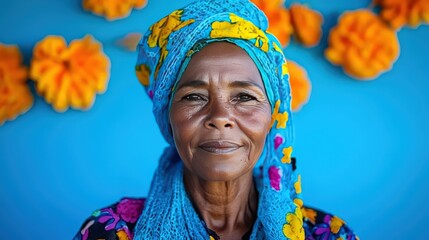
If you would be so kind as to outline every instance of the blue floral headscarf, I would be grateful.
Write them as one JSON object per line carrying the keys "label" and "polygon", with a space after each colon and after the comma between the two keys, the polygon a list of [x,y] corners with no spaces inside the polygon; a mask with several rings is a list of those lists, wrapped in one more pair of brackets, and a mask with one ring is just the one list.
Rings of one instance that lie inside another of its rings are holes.
{"label": "blue floral headscarf", "polygon": [[291,157],[293,140],[290,103],[291,99],[287,64],[278,40],[271,34],[267,32],[268,23],[266,17],[257,7],[247,0],[200,0],[173,12],[150,27],[138,47],[138,58],[135,72],[153,102],[153,111],[162,134],[170,146],[164,151],[153,179],[145,208],[135,228],[135,239],[210,239],[204,223],[197,214],[185,190],[183,182],[183,166],[175,146],[169,122],[169,114],[170,100],[177,82],[193,55],[212,41],[227,41],[244,49],[253,60],[260,72],[272,109],[271,128],[266,140],[263,152],[254,169],[254,177],[259,195],[257,218],[251,233],[250,239],[304,239],[304,233],[301,209],[303,203],[298,196],[301,192],[300,177],[296,172]]}

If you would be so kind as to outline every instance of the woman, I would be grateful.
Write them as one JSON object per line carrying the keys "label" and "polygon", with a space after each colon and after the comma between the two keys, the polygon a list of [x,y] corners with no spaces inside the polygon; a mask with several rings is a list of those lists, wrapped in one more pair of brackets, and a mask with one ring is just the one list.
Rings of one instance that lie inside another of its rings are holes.
{"label": "woman", "polygon": [[290,92],[286,61],[277,39],[266,31],[267,21],[264,15],[252,4],[246,0],[225,0],[219,1],[201,0],[175,11],[152,26],[139,45],[139,55],[136,69],[138,77],[154,104],[153,110],[162,134],[170,145],[161,156],[147,199],[136,199],[124,198],[119,203],[95,212],[84,224],[75,239],[302,239],[355,239],[356,237],[339,218],[303,206],[303,202],[298,196],[301,192],[300,177],[295,170],[294,161],[291,157],[292,127],[290,116]]}

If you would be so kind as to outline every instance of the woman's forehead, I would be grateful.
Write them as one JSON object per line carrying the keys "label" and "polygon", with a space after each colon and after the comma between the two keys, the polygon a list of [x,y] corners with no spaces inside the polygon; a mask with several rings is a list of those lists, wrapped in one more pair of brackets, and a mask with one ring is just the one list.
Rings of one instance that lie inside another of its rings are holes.
{"label": "woman's forehead", "polygon": [[263,87],[263,83],[258,69],[252,58],[248,55],[246,51],[234,44],[226,42],[215,42],[207,45],[198,52],[193,55],[191,59],[179,81],[178,86],[184,84],[183,82],[199,80],[204,81],[213,78],[226,78],[232,81],[233,80],[243,82],[254,82]]}
{"label": "woman's forehead", "polygon": [[230,59],[238,59],[238,61],[253,61],[247,53],[247,52],[240,47],[232,43],[226,42],[213,42],[209,43],[200,49],[199,51],[192,55],[190,63],[194,64],[197,62],[201,62],[202,60],[207,61],[216,61],[220,59],[223,61]]}

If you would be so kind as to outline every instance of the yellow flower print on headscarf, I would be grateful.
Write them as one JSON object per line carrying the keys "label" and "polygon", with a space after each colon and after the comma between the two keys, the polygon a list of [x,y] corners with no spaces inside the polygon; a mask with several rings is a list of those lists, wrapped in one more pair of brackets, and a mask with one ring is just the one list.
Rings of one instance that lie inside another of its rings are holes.
{"label": "yellow flower print on headscarf", "polygon": [[281,162],[284,163],[291,163],[291,156],[293,149],[290,145],[289,147],[287,147],[282,150],[283,156],[281,159]]}
{"label": "yellow flower print on headscarf", "polygon": [[278,99],[275,105],[274,110],[272,115],[271,126],[273,126],[274,122],[277,121],[277,125],[276,126],[277,129],[282,128],[286,128],[286,124],[288,120],[288,112],[286,111],[282,113],[279,112],[280,102]]}
{"label": "yellow flower print on headscarf", "polygon": [[285,61],[287,60],[285,60],[282,65],[282,77],[288,74],[289,74],[289,72],[288,63]]}
{"label": "yellow flower print on headscarf", "polygon": [[161,49],[160,59],[159,60],[155,72],[155,77],[159,69],[163,63],[168,54],[168,50],[166,48],[170,34],[181,29],[186,26],[194,22],[194,20],[192,19],[184,21],[180,20],[184,10],[176,10],[153,25],[151,26],[150,31],[151,29],[151,34],[148,38],[147,44],[152,48],[157,47]]}
{"label": "yellow flower print on headscarf", "polygon": [[225,21],[221,22],[217,21],[212,23],[212,30],[210,34],[210,38],[234,38],[250,40],[255,40],[255,46],[259,48],[265,52],[268,52],[269,48],[269,42],[268,38],[265,33],[251,22],[244,19],[232,13],[230,15],[230,22]]}
{"label": "yellow flower print on headscarf", "polygon": [[283,225],[283,234],[288,238],[292,240],[303,240],[305,239],[305,235],[303,227],[303,219],[301,210],[297,207],[295,211],[295,213],[288,213],[286,216],[286,221],[287,223]]}
{"label": "yellow flower print on headscarf", "polygon": [[153,48],[157,46],[163,48],[166,46],[169,35],[173,32],[179,30],[195,21],[191,19],[184,21],[180,20],[184,10],[176,10],[153,25],[150,29],[152,33],[151,34],[148,39],[148,45]]}
{"label": "yellow flower print on headscarf", "polygon": [[301,176],[299,173],[297,182],[294,183],[294,187],[297,194],[300,194],[302,192],[301,183]]}
{"label": "yellow flower print on headscarf", "polygon": [[299,198],[295,198],[293,201],[296,206],[302,209],[303,209],[303,204],[304,206],[303,200]]}
{"label": "yellow flower print on headscarf", "polygon": [[147,86],[149,85],[150,73],[150,69],[148,65],[142,64],[138,66],[137,65],[135,69],[136,75],[139,81],[143,86]]}

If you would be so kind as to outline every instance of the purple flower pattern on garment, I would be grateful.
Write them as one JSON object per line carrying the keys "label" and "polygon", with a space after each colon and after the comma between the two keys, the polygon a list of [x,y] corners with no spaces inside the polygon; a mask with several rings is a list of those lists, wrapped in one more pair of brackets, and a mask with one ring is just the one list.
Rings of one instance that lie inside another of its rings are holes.
{"label": "purple flower pattern on garment", "polygon": [[281,189],[281,178],[283,175],[282,169],[274,166],[271,166],[269,169],[269,174],[270,184],[273,189],[277,191],[280,191]]}
{"label": "purple flower pattern on garment", "polygon": [[[305,207],[303,208],[308,210],[302,212],[304,213],[304,220],[303,225],[305,232],[305,240],[359,240],[359,237],[355,235],[351,229],[339,218],[330,214],[328,214],[316,209],[312,209]],[[315,216],[306,216],[305,212],[309,212],[309,210],[314,212]]]}
{"label": "purple flower pattern on garment", "polygon": [[137,221],[140,216],[141,211],[142,213],[143,206],[141,202],[141,200],[135,199],[123,198],[119,203],[116,211],[122,219],[123,219],[127,222],[134,223]]}
{"label": "purple flower pattern on garment", "polygon": [[274,139],[274,147],[276,151],[283,142],[284,142],[284,138],[279,134],[277,134]]}
{"label": "purple flower pattern on garment", "polygon": [[105,228],[107,231],[115,228],[120,219],[120,217],[116,214],[114,213],[112,209],[108,208],[106,209],[102,209],[98,221],[101,223],[107,223],[105,227]]}
{"label": "purple flower pattern on garment", "polygon": [[[81,230],[76,235],[72,240],[91,240],[95,239],[114,240],[132,240],[134,236],[134,232],[133,231],[135,227],[137,219],[141,216],[142,211],[145,205],[145,198],[122,198],[118,203],[102,209],[95,211],[92,215],[82,226]],[[127,238],[123,238],[125,234]]]}

